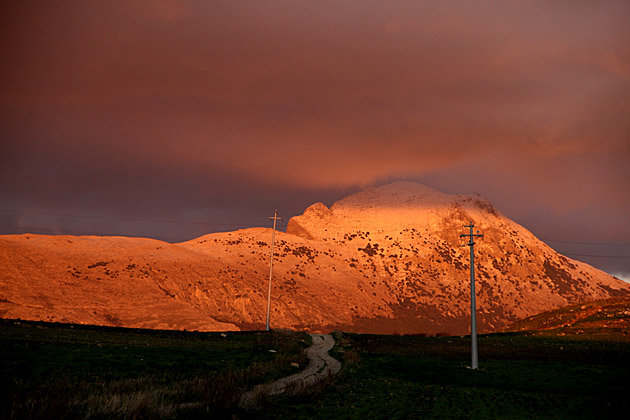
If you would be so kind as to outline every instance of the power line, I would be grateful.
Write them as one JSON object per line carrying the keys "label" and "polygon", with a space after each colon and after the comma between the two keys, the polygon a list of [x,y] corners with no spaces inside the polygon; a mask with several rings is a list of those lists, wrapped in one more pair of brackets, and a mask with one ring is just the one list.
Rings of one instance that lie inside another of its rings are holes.
{"label": "power line", "polygon": [[[88,219],[154,223],[179,224],[214,226],[247,227],[254,227],[258,224],[252,223],[228,223],[214,222],[186,221],[166,219],[152,219],[130,218],[102,216],[80,215],[75,215],[58,213],[23,210],[7,209],[0,209],[0,211],[13,213],[43,215],[48,216]],[[87,235],[112,236],[127,236],[98,233],[94,233],[94,231],[81,231],[70,229],[60,229],[32,226],[24,227],[4,225],[0,225],[0,227],[11,229],[27,230],[32,229],[43,231],[48,231],[54,234],[64,234],[59,232]],[[582,245],[609,246],[630,246],[630,243],[611,243],[589,242],[558,240],[554,239],[539,238],[544,241],[556,243]],[[622,256],[600,255],[562,252],[567,255],[586,257],[623,259],[630,258],[630,256]],[[183,241],[190,240],[190,238],[164,236],[160,235],[150,235],[156,238],[178,241]],[[366,229],[365,225],[356,228]]]}
{"label": "power line", "polygon": [[59,217],[80,218],[88,219],[109,220],[122,221],[143,222],[160,223],[183,224],[205,225],[226,226],[253,226],[253,223],[225,223],[211,222],[189,221],[180,221],[164,219],[151,219],[129,218],[115,217],[99,216],[77,215],[62,214],[56,213],[20,210],[6,209],[0,209],[0,211],[17,213],[42,215]]}
{"label": "power line", "polygon": [[567,244],[588,245],[593,245],[614,246],[630,246],[630,243],[610,243],[588,242],[568,241],[539,238],[542,240],[546,242],[563,243]]}
{"label": "power line", "polygon": [[[47,212],[42,212],[25,210],[5,209],[0,209],[0,211],[25,214],[30,214],[50,216],[60,217],[105,220],[139,222],[156,223],[200,225],[223,226],[244,227],[252,227],[257,225],[257,223],[231,223],[213,222],[191,221],[186,221],[167,219],[155,219],[129,218],[105,216],[78,215]],[[611,243],[589,242],[570,241],[541,238],[542,241],[548,242],[583,245],[619,246],[630,246],[630,243]],[[367,226],[357,226],[356,229],[365,229]],[[178,238],[169,238],[173,240]]]}
{"label": "power line", "polygon": [[[25,227],[4,225],[0,225],[0,228],[5,228],[14,230],[27,231],[24,233],[39,234],[34,231],[47,232],[47,234],[60,235],[65,235],[69,234],[87,236],[113,236],[134,237],[138,236],[131,236],[127,234],[114,234],[83,230],[65,229],[58,229],[42,227],[32,226]],[[160,235],[150,235],[150,239],[156,239],[176,241],[181,242],[191,240],[196,238],[173,237]]]}
{"label": "power line", "polygon": [[[125,233],[116,233],[108,232],[106,233],[93,230],[82,230],[63,228],[59,228],[36,226],[31,225],[25,226],[20,226],[0,224],[0,228],[9,229],[13,231],[24,231],[28,233],[37,234],[40,232],[46,232],[43,234],[64,235],[101,236],[144,237],[161,240],[181,242],[195,239],[199,236],[177,237],[154,234],[140,234],[143,236],[136,236]],[[173,221],[144,220],[136,219],[90,216],[68,215],[41,212],[23,211],[0,209],[0,211],[7,211],[12,212],[53,216],[72,217],[109,220],[140,221],[174,223],[222,226],[258,227],[252,224],[219,223],[203,222]],[[284,219],[278,218],[279,222]]]}
{"label": "power line", "polygon": [[563,253],[561,254],[574,256],[589,257],[603,258],[622,259],[630,259],[630,256],[619,256],[601,255],[583,254],[571,253],[561,252]]}

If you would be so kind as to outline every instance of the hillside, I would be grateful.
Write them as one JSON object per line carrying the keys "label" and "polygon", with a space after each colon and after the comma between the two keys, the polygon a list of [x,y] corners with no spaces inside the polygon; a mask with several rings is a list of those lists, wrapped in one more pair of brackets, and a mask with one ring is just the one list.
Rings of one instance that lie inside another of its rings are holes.
{"label": "hillside", "polygon": [[0,297],[0,317],[139,328],[200,330],[205,331],[238,329],[233,324],[216,321],[213,317],[176,295],[180,289],[185,288],[187,279],[192,278],[198,280],[216,275],[214,271],[207,270],[202,257],[177,246],[155,240],[117,237],[102,237],[46,236],[25,234],[0,236]]}
{"label": "hillside", "polygon": [[523,331],[549,333],[557,335],[577,335],[586,334],[590,336],[609,336],[622,337],[630,341],[630,297],[618,297],[580,303],[535,315],[516,322],[504,330],[510,332],[519,332]]}
{"label": "hillside", "polygon": [[[483,198],[443,194],[418,183],[400,182],[350,195],[329,208],[319,202],[288,222],[287,233],[276,233],[271,326],[311,330],[341,330],[383,333],[467,333],[469,320],[469,250],[460,234],[466,233],[463,226],[472,221],[485,237],[475,241],[479,331],[498,331],[516,320],[573,303],[630,294],[629,285],[583,263],[561,256],[524,228],[504,217]],[[27,235],[0,236],[0,313],[1,317],[139,327],[207,330],[264,329],[271,229],[256,228],[208,235],[176,245],[148,239]]]}

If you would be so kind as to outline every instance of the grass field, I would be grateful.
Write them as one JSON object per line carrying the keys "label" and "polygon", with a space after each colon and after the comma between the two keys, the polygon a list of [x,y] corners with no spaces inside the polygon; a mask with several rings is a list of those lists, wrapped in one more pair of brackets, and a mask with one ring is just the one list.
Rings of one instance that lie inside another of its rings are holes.
{"label": "grass field", "polygon": [[453,337],[418,337],[339,334],[335,335],[339,345],[334,350],[334,356],[347,362],[333,383],[316,395],[299,398],[285,397],[275,400],[272,406],[261,418],[306,418],[317,412],[317,418],[344,419],[618,419],[627,417],[627,400],[630,390],[630,345],[628,341],[601,340],[579,337],[528,336],[521,334],[496,334],[479,337],[480,370],[474,371],[467,368],[470,364],[469,338]]}
{"label": "grass field", "polygon": [[608,337],[604,340],[593,336],[533,336],[517,333],[488,335],[479,337],[479,371],[469,370],[469,339],[460,337],[428,337],[388,336],[334,333],[337,344],[331,353],[343,362],[341,373],[308,395],[277,397],[267,401],[258,411],[247,413],[236,406],[240,393],[254,385],[295,372],[292,362],[304,365],[302,351],[311,342],[307,334],[284,331],[249,333],[202,333],[135,330],[36,323],[2,321],[0,325],[1,417],[27,419],[194,418],[401,419],[618,419],[627,417],[627,398],[630,393],[630,341]]}
{"label": "grass field", "polygon": [[302,351],[311,344],[309,334],[284,331],[241,333],[207,333],[141,330],[0,320],[0,415],[1,419],[150,418],[187,418],[230,417],[236,410],[241,393],[255,385],[288,375],[298,370],[291,362],[304,366],[307,361]]}

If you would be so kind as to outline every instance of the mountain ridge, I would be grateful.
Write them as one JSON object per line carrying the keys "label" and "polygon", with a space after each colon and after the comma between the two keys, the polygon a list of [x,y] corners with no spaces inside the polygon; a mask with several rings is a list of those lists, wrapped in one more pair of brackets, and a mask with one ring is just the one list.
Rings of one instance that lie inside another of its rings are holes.
{"label": "mountain ridge", "polygon": [[[290,219],[286,232],[276,232],[271,327],[324,331],[339,329],[361,332],[392,333],[467,333],[469,322],[469,252],[461,235],[471,220],[484,235],[475,246],[479,331],[494,332],[517,320],[572,303],[630,294],[630,286],[588,265],[560,255],[521,226],[505,217],[484,198],[445,194],[420,184],[400,182],[365,190],[337,201],[330,208],[319,202],[308,207],[303,214]],[[269,268],[271,228],[251,228],[231,232],[213,233],[177,245],[146,239],[26,235],[0,236],[0,317],[91,323],[137,327],[212,330],[260,329],[264,326]]]}

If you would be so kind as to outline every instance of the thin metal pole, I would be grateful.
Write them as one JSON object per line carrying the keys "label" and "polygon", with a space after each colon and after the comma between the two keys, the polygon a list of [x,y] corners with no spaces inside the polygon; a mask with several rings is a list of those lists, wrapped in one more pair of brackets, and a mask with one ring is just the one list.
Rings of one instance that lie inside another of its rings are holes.
{"label": "thin metal pole", "polygon": [[276,208],[273,218],[270,217],[269,219],[273,219],[274,223],[273,225],[271,246],[270,261],[270,268],[268,290],[267,308],[266,315],[266,331],[270,331],[270,316],[271,298],[271,294],[273,271],[274,247],[275,238],[276,222],[278,220],[283,220],[277,217],[277,210]]}
{"label": "thin metal pole", "polygon": [[471,222],[470,229],[470,252],[471,294],[471,369],[478,369],[478,360],[477,337],[476,308],[475,278],[474,273],[474,253],[473,230],[473,226]]}
{"label": "thin metal pole", "polygon": [[476,307],[475,279],[474,270],[474,237],[484,237],[478,231],[476,235],[473,232],[474,225],[471,221],[469,225],[464,227],[470,227],[470,234],[463,234],[459,237],[469,237],[470,255],[470,271],[471,293],[471,369],[478,369],[478,359],[477,336]]}

